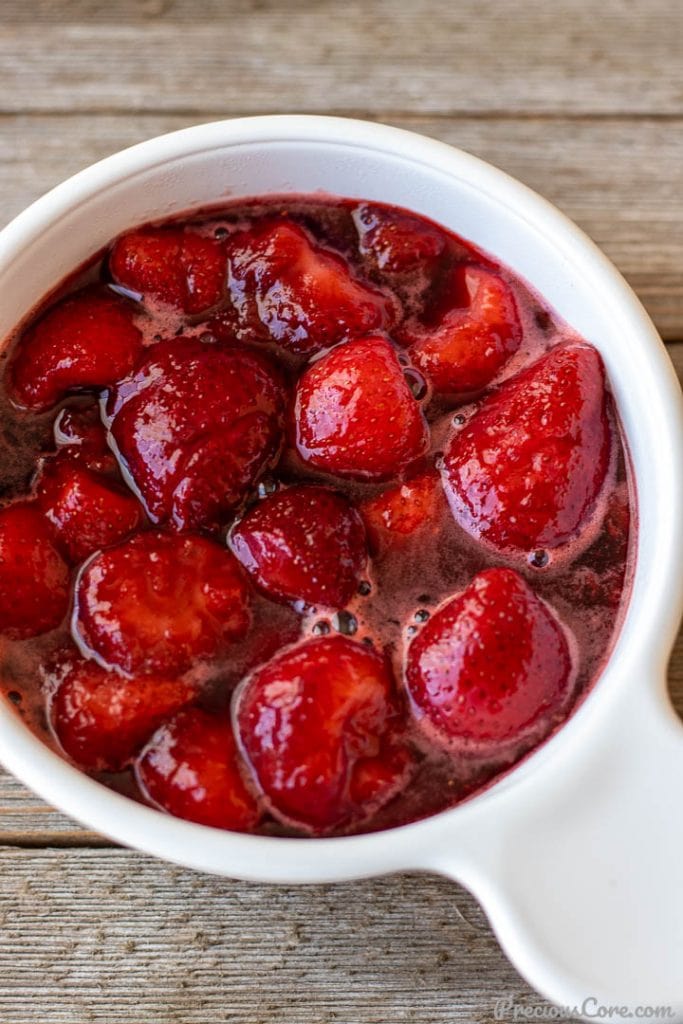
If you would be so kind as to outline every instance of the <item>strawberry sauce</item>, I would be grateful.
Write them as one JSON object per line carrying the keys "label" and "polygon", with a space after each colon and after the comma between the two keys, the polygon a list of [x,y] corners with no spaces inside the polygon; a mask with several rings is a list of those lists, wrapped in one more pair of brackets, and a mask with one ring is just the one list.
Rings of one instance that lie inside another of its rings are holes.
{"label": "strawberry sauce", "polygon": [[495,781],[561,726],[595,683],[616,639],[630,588],[636,501],[619,421],[599,355],[512,272],[463,240],[419,216],[378,204],[311,196],[243,202],[126,234],[44,300],[6,343],[0,397],[0,686],[27,723],[48,745],[112,788],[178,816],[228,829],[275,835],[344,835],[396,826],[448,808]]}

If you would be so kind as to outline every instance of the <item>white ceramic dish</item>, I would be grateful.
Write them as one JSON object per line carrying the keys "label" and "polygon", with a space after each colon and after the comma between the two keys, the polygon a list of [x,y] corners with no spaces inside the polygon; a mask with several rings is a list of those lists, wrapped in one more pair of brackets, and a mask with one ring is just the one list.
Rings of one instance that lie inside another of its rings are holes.
{"label": "white ceramic dish", "polygon": [[473,157],[432,140],[384,126],[345,119],[287,116],[243,119],[203,125],[145,142],[86,169],[36,202],[0,233],[0,334],[1,338],[64,276],[121,231],[142,222],[243,195],[317,191],[383,201],[412,209],[458,232],[501,259],[530,282],[569,323],[600,349],[609,370],[635,469],[639,503],[637,563],[630,606],[614,651],[594,691],[562,731],[507,777],[467,803],[419,823],[375,835],[317,840],[277,839],[232,834],[177,820],[133,803],[94,782],[55,755],[27,730],[9,704],[0,703],[0,758],[6,767],[50,803],[114,840],[202,871],[269,882],[333,881],[409,869],[438,872],[462,881],[480,900],[506,953],[529,982],[550,999],[593,1017],[599,1005],[665,1005],[683,1009],[683,730],[666,697],[666,667],[683,603],[683,419],[680,390],[666,352],[640,304],[613,266],[571,222],[527,188]]}

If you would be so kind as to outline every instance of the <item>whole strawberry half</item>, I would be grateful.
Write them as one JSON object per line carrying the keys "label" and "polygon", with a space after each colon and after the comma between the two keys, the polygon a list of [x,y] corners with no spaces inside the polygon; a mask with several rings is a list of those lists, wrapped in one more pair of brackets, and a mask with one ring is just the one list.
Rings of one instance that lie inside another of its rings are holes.
{"label": "whole strawberry half", "polygon": [[283,600],[301,600],[309,604],[342,608],[356,590],[367,561],[365,531],[359,514],[344,497],[326,488],[312,485],[298,485],[271,495],[253,507],[231,532],[230,539],[232,550],[257,583],[269,596]]}
{"label": "whole strawberry half", "polygon": [[237,831],[250,831],[257,825],[260,813],[256,800],[247,788],[241,774],[240,757],[228,717],[212,715],[199,708],[194,707],[180,712],[158,729],[138,758],[136,765],[136,775],[142,791],[155,804],[172,815],[205,825]]}
{"label": "whole strawberry half", "polygon": [[380,551],[402,540],[406,540],[427,530],[434,532],[438,529],[448,508],[444,494],[439,472],[432,467],[385,489],[376,495],[363,501],[359,507],[373,551]]}
{"label": "whole strawberry half", "polygon": [[109,268],[115,282],[147,298],[151,297],[188,314],[200,314],[218,304],[224,296],[226,273],[226,258],[224,248],[219,242],[185,228],[148,228],[126,234],[115,242],[109,257]]}
{"label": "whole strawberry half", "polygon": [[82,390],[99,390],[112,384],[130,372],[141,355],[143,347],[142,334],[134,322],[134,306],[126,300],[105,289],[88,288],[67,297],[50,308],[21,336],[10,367],[9,386],[10,397],[20,406],[37,411],[49,408],[70,392]]}
{"label": "whole strawberry half", "polygon": [[107,410],[111,435],[154,523],[169,522],[179,529],[219,527],[223,518],[244,500],[262,472],[276,461],[282,444],[286,394],[279,376],[266,358],[257,353],[204,343],[194,338],[179,338],[156,345],[134,375],[121,382],[111,393]]}
{"label": "whole strawberry half", "polygon": [[23,639],[39,635],[58,626],[67,612],[69,601],[69,569],[55,545],[52,528],[35,502],[20,501],[0,509],[0,634],[12,639]]}
{"label": "whole strawberry half", "polygon": [[128,765],[162,721],[193,699],[196,694],[192,686],[185,681],[149,676],[126,678],[118,672],[105,670],[93,661],[82,658],[75,652],[64,652],[56,662],[42,671],[48,694],[49,719],[54,733],[66,754],[82,768],[95,771],[120,771]]}
{"label": "whole strawberry half", "polygon": [[405,678],[417,717],[433,738],[457,751],[490,754],[504,751],[509,745],[546,732],[565,710],[571,689],[572,665],[567,639],[557,619],[515,570],[496,568],[479,573],[462,593],[448,600],[431,617],[407,649]]}
{"label": "whole strawberry half", "polygon": [[126,489],[102,474],[96,473],[66,456],[59,455],[44,461],[37,487],[37,500],[40,508],[53,527],[60,547],[72,563],[81,562],[94,552],[117,543],[140,527],[144,521],[144,513],[137,499]]}
{"label": "whole strawberry half", "polygon": [[[276,817],[320,833],[363,817],[396,792],[401,780],[389,771],[390,784],[382,787],[376,761],[395,749],[391,734],[400,718],[392,676],[386,660],[376,652],[341,636],[311,640],[281,653],[251,675],[236,694],[235,720],[241,746],[256,782]],[[354,780],[357,776],[358,794],[372,794],[375,807],[359,804],[354,797]]]}
{"label": "whole strawberry half", "polygon": [[82,408],[63,408],[56,418],[53,427],[54,440],[59,453],[67,453],[70,460],[77,461],[92,471],[110,475],[118,475],[118,463],[107,441],[107,432],[101,419],[99,405],[93,405]]}
{"label": "whole strawberry half", "polygon": [[384,337],[372,336],[354,339],[335,348],[311,365],[300,378],[296,390],[292,426],[293,439],[301,457],[316,468],[340,477],[380,480],[396,476],[425,453],[429,444],[429,431],[420,405],[413,395],[393,347]]}
{"label": "whole strawberry half", "polygon": [[250,625],[249,595],[241,568],[231,553],[218,544],[199,536],[166,534],[153,531],[138,534],[94,556],[84,567],[77,581],[73,625],[75,639],[105,666],[131,674],[179,674],[189,668],[194,660],[210,657],[242,637]]}
{"label": "whole strawberry half", "polygon": [[290,222],[282,221],[268,223],[232,237],[228,244],[229,289],[241,329],[266,337],[294,353],[308,355],[335,344],[349,335],[365,333],[385,326],[394,316],[394,306],[388,297],[355,279],[344,259],[338,254],[316,244],[302,227]]}
{"label": "whole strawberry half", "polygon": [[444,481],[454,517],[468,532],[500,550],[513,552],[556,547],[573,537],[591,511],[605,479],[610,460],[611,432],[608,420],[604,369],[599,354],[589,343],[571,343],[554,348],[483,401],[466,425],[452,435],[444,456]]}
{"label": "whole strawberry half", "polygon": [[445,248],[445,236],[436,226],[397,209],[366,203],[359,206],[354,212],[353,217],[359,236],[359,252],[370,260],[377,270],[392,273],[399,273],[417,270],[432,271]]}
{"label": "whole strawberry half", "polygon": [[430,383],[434,392],[440,395],[460,395],[478,391],[489,384],[519,347],[522,339],[522,329],[514,296],[508,284],[496,274],[475,266],[459,267],[451,276],[450,284],[435,322],[429,325],[416,324],[403,330],[401,340],[408,343],[411,359]]}

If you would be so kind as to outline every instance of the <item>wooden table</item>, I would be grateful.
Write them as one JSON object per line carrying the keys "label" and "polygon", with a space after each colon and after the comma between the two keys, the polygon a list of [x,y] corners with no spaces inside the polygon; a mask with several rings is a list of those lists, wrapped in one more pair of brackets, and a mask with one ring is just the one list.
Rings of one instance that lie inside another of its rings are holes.
{"label": "wooden table", "polygon": [[[410,128],[465,148],[509,171],[551,199],[587,230],[624,273],[642,299],[683,371],[683,6],[679,0],[437,0],[288,0],[3,0],[0,14],[0,222],[5,222],[46,189],[97,158],[154,134],[224,116],[290,111],[356,115]],[[0,784],[0,1024],[103,1022],[107,1024],[267,1024],[423,1024],[493,1021],[495,1000],[507,996],[526,1006],[543,1005],[505,960],[472,899],[449,882],[418,876],[306,889],[264,887],[203,877],[112,846],[44,805],[5,774]],[[672,695],[683,711],[683,645],[680,641],[671,666]]]}

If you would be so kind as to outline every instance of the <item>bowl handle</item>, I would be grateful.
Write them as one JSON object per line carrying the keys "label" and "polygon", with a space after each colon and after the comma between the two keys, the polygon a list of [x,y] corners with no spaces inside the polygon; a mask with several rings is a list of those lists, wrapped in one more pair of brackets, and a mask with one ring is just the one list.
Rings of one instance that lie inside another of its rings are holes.
{"label": "bowl handle", "polygon": [[[466,885],[480,901],[505,952],[526,980],[547,998],[584,1018],[617,1020],[626,1014],[606,1016],[600,1007],[628,1007],[635,1016],[675,1022],[683,1020],[683,728],[666,698],[664,681],[657,692],[643,685],[632,687],[625,697],[602,705],[600,718],[590,717],[593,709],[585,706],[587,728],[568,756],[550,756],[535,770],[489,794],[496,801],[463,808],[477,812],[454,823],[456,834],[445,835],[430,866]],[[661,1007],[658,1016],[651,1011],[636,1012],[636,1007]]]}

